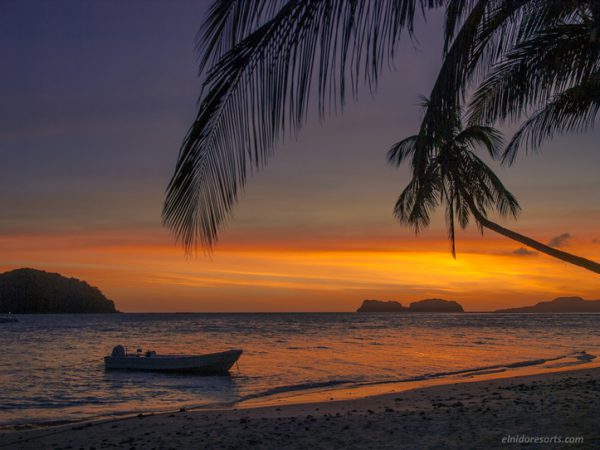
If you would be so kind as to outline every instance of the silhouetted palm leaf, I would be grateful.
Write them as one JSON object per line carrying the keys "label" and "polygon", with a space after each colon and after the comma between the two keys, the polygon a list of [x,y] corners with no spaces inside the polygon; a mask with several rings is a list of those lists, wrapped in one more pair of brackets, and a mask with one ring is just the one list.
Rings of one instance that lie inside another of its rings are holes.
{"label": "silhouetted palm leaf", "polygon": [[600,73],[596,73],[586,81],[559,94],[542,109],[534,114],[521,128],[514,136],[504,152],[504,159],[512,163],[519,149],[524,145],[528,148],[538,149],[544,140],[549,139],[556,135],[575,131],[580,132],[590,129],[594,126],[600,107]]}
{"label": "silhouetted palm leaf", "polygon": [[290,0],[277,9],[264,2],[252,0],[252,9],[239,0],[212,7],[205,34],[201,39],[201,67],[213,64],[207,72],[204,87],[205,94],[200,103],[197,117],[182,146],[174,175],[168,187],[163,214],[164,223],[174,231],[186,249],[192,249],[199,243],[209,250],[217,238],[217,233],[235,202],[250,170],[263,167],[279,139],[287,131],[295,133],[304,122],[314,80],[320,115],[343,109],[348,92],[355,94],[361,82],[374,89],[384,63],[392,64],[393,55],[402,30],[412,31],[413,18],[417,9],[438,6],[445,0],[382,0],[373,2],[354,0]]}
{"label": "silhouetted palm leaf", "polygon": [[549,101],[554,94],[574,86],[584,81],[600,68],[600,47],[589,38],[593,30],[591,26],[586,26],[569,24],[542,31],[533,38],[517,45],[506,56],[505,61],[495,66],[493,70],[479,86],[471,103],[470,121],[474,123],[492,123],[510,118],[515,121],[532,107],[538,107]]}
{"label": "silhouetted palm leaf", "polygon": [[197,49],[200,56],[200,73],[217,63],[221,57],[254,31],[273,18],[287,0],[223,0],[213,2],[210,7],[206,19],[201,26],[197,41]]}

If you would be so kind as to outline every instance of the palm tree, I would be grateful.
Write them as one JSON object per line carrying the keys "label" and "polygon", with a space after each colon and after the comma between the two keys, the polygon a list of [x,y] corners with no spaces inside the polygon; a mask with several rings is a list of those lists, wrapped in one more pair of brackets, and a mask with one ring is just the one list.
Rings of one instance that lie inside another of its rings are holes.
{"label": "palm tree", "polygon": [[[496,211],[499,215],[516,217],[520,209],[517,200],[504,186],[495,174],[475,153],[479,146],[485,148],[493,159],[499,159],[503,145],[503,140],[500,133],[495,129],[487,126],[471,125],[463,129],[459,120],[453,120],[445,129],[445,138],[439,137],[443,133],[437,133],[438,139],[429,141],[429,149],[427,162],[421,170],[413,172],[413,177],[396,202],[394,213],[401,223],[413,227],[417,234],[430,224],[431,212],[441,204],[445,204],[445,217],[453,256],[456,257],[455,228],[456,222],[464,229],[473,217],[480,230],[486,228],[546,254],[600,274],[600,264],[553,248],[508,229],[488,219],[488,211]],[[418,145],[422,138],[418,135],[413,135],[395,144],[388,152],[388,163],[398,167],[405,161],[413,159]]]}
{"label": "palm tree", "polygon": [[[489,125],[509,120],[516,121],[530,110],[534,112],[515,134],[504,151],[503,160],[512,164],[521,146],[536,151],[545,140],[555,135],[573,131],[584,131],[593,127],[600,104],[600,2],[596,0],[465,0],[448,3],[443,63],[431,93],[412,155],[413,177],[422,177],[432,158],[431,142],[447,139],[451,131],[442,127],[446,118],[458,115],[467,91],[484,76],[471,101],[468,123]],[[472,212],[479,224],[547,254],[598,273],[600,265],[592,261],[560,251],[503,228],[481,216],[473,208]]]}
{"label": "palm tree", "polygon": [[[557,134],[586,130],[593,127],[600,104],[600,2],[596,0],[466,0],[448,3],[444,61],[430,97],[430,101],[419,132],[422,137],[435,135],[439,122],[459,111],[466,92],[481,80],[471,103],[469,124],[493,124],[507,120],[516,121],[528,113],[532,113],[508,144],[503,156],[505,161],[512,163],[521,147],[535,151],[546,140]],[[422,151],[416,151],[416,165],[426,162],[427,152],[424,144]]]}
{"label": "palm tree", "polygon": [[[359,84],[364,83],[373,91],[384,66],[393,66],[394,53],[403,31],[412,36],[415,13],[447,4],[445,58],[411,156],[416,178],[420,179],[432,159],[440,155],[431,154],[432,142],[449,142],[454,129],[444,130],[439,126],[459,114],[462,96],[475,73],[495,61],[494,56],[519,39],[520,34],[541,28],[534,13],[539,10],[548,16],[562,4],[561,0],[214,0],[199,41],[200,68],[204,76],[203,89],[196,118],[183,142],[174,174],[169,184],[162,219],[188,251],[200,245],[209,252],[212,248],[251,171],[264,167],[281,137],[286,134],[295,135],[304,123],[310,98],[315,93],[321,119],[329,113],[343,110],[348,94],[355,97]],[[486,222],[485,209],[476,203],[485,197],[474,197],[470,211],[480,224],[524,242],[527,238]],[[563,252],[554,249],[533,247],[562,259]],[[490,207],[493,197],[487,197],[485,206]],[[532,240],[527,246],[542,245]],[[491,183],[489,168],[486,177]]]}

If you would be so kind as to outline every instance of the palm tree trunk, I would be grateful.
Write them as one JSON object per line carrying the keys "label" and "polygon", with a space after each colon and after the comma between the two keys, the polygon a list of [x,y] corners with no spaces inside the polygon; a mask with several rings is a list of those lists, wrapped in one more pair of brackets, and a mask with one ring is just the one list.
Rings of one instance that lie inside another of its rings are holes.
{"label": "palm tree trunk", "polygon": [[588,259],[581,257],[562,251],[541,243],[518,233],[510,230],[499,225],[483,216],[471,201],[469,201],[469,206],[472,213],[481,225],[504,236],[514,240],[538,251],[572,264],[587,269],[600,275],[600,264]]}

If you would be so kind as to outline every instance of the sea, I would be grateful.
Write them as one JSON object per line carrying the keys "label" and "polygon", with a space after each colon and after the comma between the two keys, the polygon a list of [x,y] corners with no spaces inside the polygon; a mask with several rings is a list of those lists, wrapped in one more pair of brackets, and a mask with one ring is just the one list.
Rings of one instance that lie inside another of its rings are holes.
{"label": "sea", "polygon": [[[20,315],[18,323],[0,324],[0,428],[50,425],[89,419],[191,408],[233,407],[241,401],[319,389],[334,389],[373,384],[448,377],[453,374],[495,368],[506,372],[524,366],[560,365],[560,361],[584,361],[600,354],[600,314],[492,314],[486,313],[432,314],[286,313],[125,314]],[[104,370],[103,359],[119,343],[133,351],[139,347],[162,353],[200,354],[240,347],[245,352],[229,376],[205,376]]]}

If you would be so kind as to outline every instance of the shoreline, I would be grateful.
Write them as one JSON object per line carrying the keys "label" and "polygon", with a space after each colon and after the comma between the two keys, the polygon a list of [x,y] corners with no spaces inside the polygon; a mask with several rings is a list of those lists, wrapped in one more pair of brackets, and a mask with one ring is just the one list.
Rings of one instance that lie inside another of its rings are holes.
{"label": "shoreline", "polygon": [[[517,378],[591,369],[600,369],[600,360],[597,358],[567,362],[553,364],[553,362],[570,357],[566,355],[545,360],[544,364],[551,363],[546,366],[539,364],[509,365],[497,365],[472,369],[467,369],[445,374],[435,374],[431,376],[418,376],[404,380],[373,382],[368,382],[348,387],[341,385],[337,387],[308,389],[299,391],[289,391],[262,397],[248,399],[235,402],[233,406],[240,409],[249,409],[259,407],[318,403],[334,401],[358,400],[373,397],[433,387],[493,380]],[[207,410],[204,408],[192,408],[189,410]]]}
{"label": "shoreline", "polygon": [[223,411],[235,409],[249,409],[270,406],[292,405],[304,403],[316,403],[359,399],[443,385],[536,375],[587,368],[600,367],[600,359],[584,350],[555,357],[476,367],[448,372],[430,373],[391,380],[356,382],[348,381],[336,383],[327,382],[317,383],[313,386],[304,385],[292,386],[284,386],[271,390],[248,395],[234,401],[203,404],[184,403],[162,408],[127,409],[121,408],[101,413],[72,418],[50,419],[33,418],[28,421],[0,424],[0,434],[14,432],[40,430],[80,424],[126,419],[132,417],[173,413],[182,408],[188,411]]}
{"label": "shoreline", "polygon": [[[209,446],[213,448],[232,448],[245,443],[256,448],[268,448],[275,438],[284,440],[289,448],[340,447],[368,438],[368,442],[381,441],[375,448],[398,448],[385,440],[402,430],[402,446],[421,446],[424,432],[429,433],[425,441],[429,446],[444,441],[447,448],[460,448],[460,436],[473,435],[480,445],[488,448],[502,445],[489,437],[502,431],[504,435],[559,436],[582,436],[588,444],[600,444],[595,418],[600,411],[600,368],[598,364],[586,362],[577,367],[561,367],[542,373],[527,373],[527,369],[517,373],[491,373],[465,379],[441,379],[436,383],[418,386],[395,386],[393,390],[368,392],[360,389],[324,390],[298,395],[295,402],[272,398],[267,402],[242,402],[226,409],[183,409],[178,412],[153,413],[65,424],[61,426],[0,433],[0,448],[58,448],[84,444],[98,448],[125,448],[150,446],[160,448]],[[367,424],[367,431],[345,440]],[[481,421],[492,418],[488,426],[479,425]],[[473,431],[473,427],[485,435],[485,439]],[[506,429],[497,428],[504,422]]]}

